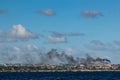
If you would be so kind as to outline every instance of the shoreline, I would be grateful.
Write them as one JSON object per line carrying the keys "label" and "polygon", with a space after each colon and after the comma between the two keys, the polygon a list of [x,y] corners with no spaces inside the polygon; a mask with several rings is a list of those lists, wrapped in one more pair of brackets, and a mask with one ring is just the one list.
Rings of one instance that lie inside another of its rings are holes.
{"label": "shoreline", "polygon": [[120,70],[40,70],[36,71],[32,70],[30,71],[0,71],[1,72],[120,72]]}

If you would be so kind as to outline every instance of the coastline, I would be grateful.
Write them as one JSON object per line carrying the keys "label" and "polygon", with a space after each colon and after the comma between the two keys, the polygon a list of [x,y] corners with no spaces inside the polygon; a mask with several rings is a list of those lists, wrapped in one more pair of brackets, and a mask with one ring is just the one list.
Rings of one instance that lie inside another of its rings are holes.
{"label": "coastline", "polygon": [[43,64],[44,65],[38,64],[3,64],[5,65],[0,65],[0,72],[108,72],[113,71],[111,72],[115,71],[113,72],[119,72],[120,70],[120,64],[118,65],[110,64],[104,65],[100,65],[98,66],[99,65],[94,66],[96,65],[88,65],[86,66],[81,64],[79,65],[75,65],[65,64],[67,65],[63,64],[61,65],[57,65]]}
{"label": "coastline", "polygon": [[20,70],[16,71],[11,71],[13,70],[9,71],[0,71],[1,72],[120,72],[120,70],[39,70],[35,71],[37,70],[24,71],[18,71]]}

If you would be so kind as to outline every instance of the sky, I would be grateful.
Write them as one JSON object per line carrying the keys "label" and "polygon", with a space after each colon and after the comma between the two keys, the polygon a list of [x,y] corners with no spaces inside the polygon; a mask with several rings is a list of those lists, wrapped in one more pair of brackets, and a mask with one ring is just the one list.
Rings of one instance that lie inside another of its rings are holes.
{"label": "sky", "polygon": [[15,56],[13,55],[19,55],[16,57],[18,57],[22,56],[18,54],[24,53],[25,54],[26,52],[31,54],[35,53],[42,52],[40,51],[46,52],[54,48],[60,51],[64,51],[69,55],[77,56],[82,57],[87,53],[94,57],[101,57],[110,59],[113,63],[120,63],[120,36],[119,38],[120,32],[120,0],[0,0],[0,63],[5,63],[8,61],[6,55],[9,55],[11,60],[14,62],[14,58],[13,61],[11,58]]}

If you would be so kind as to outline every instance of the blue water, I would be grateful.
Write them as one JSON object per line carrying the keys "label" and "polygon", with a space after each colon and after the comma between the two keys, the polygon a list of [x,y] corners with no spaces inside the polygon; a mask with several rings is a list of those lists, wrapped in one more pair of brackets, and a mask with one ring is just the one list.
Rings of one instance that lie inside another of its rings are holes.
{"label": "blue water", "polygon": [[120,72],[0,72],[0,80],[120,80]]}

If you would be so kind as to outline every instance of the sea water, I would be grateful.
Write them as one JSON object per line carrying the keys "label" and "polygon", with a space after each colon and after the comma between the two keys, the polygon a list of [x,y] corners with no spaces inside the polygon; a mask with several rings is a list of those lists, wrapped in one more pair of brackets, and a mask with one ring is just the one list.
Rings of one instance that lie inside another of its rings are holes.
{"label": "sea water", "polygon": [[114,72],[110,71],[112,72],[0,72],[0,80],[120,80],[120,72],[116,72],[112,71]]}

